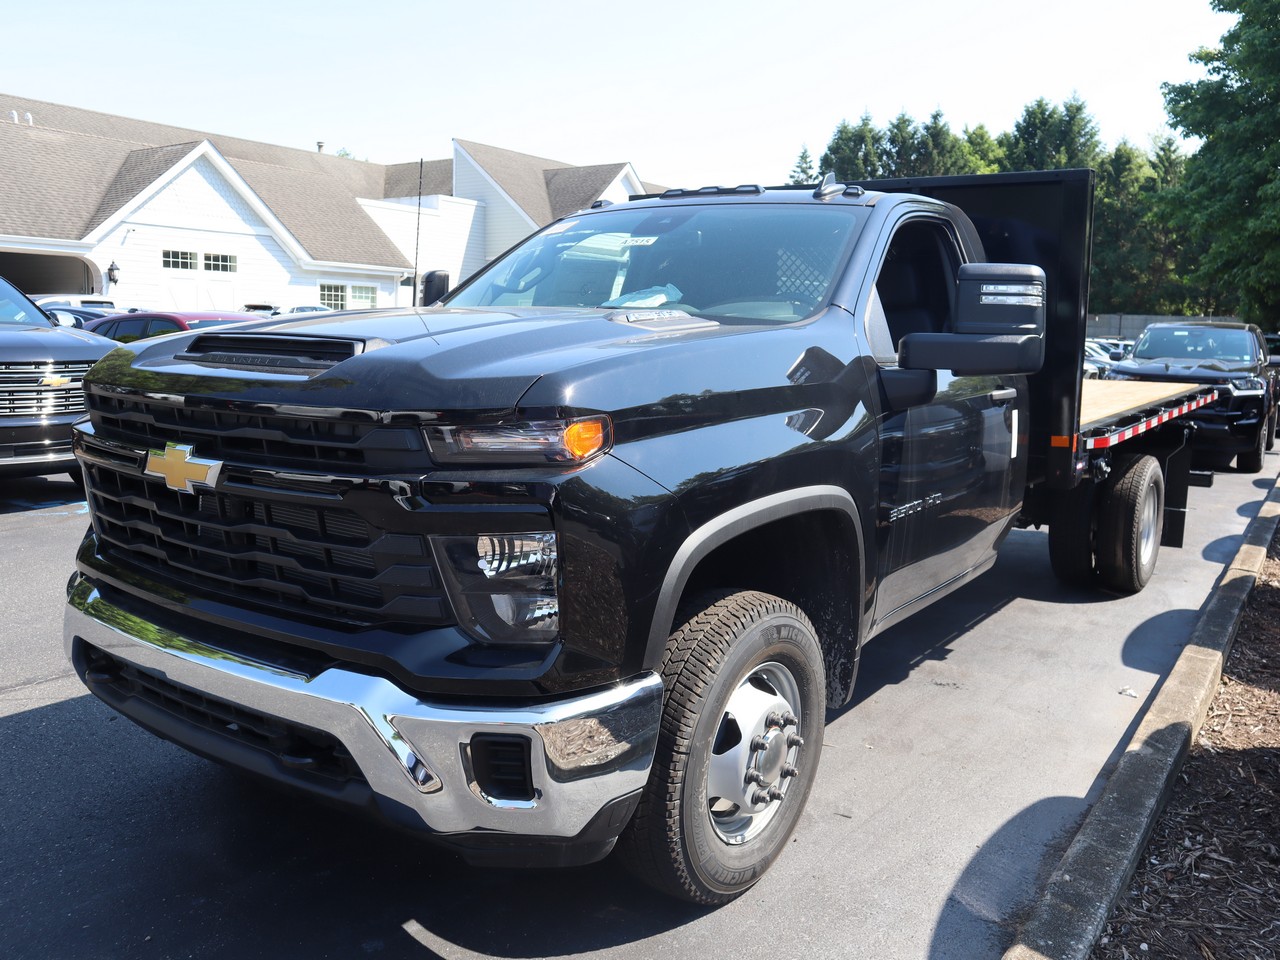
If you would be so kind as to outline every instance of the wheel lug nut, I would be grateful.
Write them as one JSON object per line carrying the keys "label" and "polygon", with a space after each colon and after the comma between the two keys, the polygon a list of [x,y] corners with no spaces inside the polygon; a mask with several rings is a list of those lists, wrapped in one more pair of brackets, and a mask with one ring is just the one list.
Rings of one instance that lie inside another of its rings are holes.
{"label": "wheel lug nut", "polygon": [[765,751],[768,747],[768,741],[765,737],[757,735],[752,740],[750,746],[753,751]]}
{"label": "wheel lug nut", "polygon": [[781,714],[775,712],[769,714],[766,719],[766,726],[770,728],[783,728],[783,718]]}
{"label": "wheel lug nut", "polygon": [[783,714],[781,718],[782,724],[785,727],[798,725],[798,720],[794,715],[789,712]]}
{"label": "wheel lug nut", "polygon": [[746,783],[762,784],[765,782],[762,773],[758,770],[753,769],[747,772],[745,779]]}
{"label": "wheel lug nut", "polygon": [[803,738],[795,733],[788,736],[787,742],[789,747],[794,747],[796,748],[803,747],[805,742]]}
{"label": "wheel lug nut", "polygon": [[783,792],[778,787],[770,787],[767,792],[768,799],[772,801],[780,801],[784,796]]}
{"label": "wheel lug nut", "polygon": [[753,804],[759,805],[767,803],[772,799],[771,792],[763,789],[759,789],[754,792],[752,799]]}
{"label": "wheel lug nut", "polygon": [[781,770],[781,778],[792,778],[797,776],[799,772],[798,768],[790,764],[785,764]]}

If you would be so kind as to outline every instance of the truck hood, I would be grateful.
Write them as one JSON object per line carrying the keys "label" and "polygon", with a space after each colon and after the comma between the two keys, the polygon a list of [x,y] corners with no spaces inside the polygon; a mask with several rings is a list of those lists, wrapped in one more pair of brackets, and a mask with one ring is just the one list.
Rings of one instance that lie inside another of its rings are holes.
{"label": "truck hood", "polygon": [[[530,406],[585,410],[619,409],[631,394],[636,400],[668,390],[654,381],[681,382],[686,391],[717,377],[707,368],[731,364],[729,342],[744,340],[749,332],[783,333],[782,328],[730,326],[670,311],[528,308],[500,310],[438,308],[328,314],[315,318],[245,324],[221,331],[195,331],[142,341],[117,349],[85,379],[89,385],[273,404],[282,403],[336,409],[421,413],[428,419],[450,410],[499,412]],[[255,363],[254,347],[277,337],[305,337],[308,343],[356,344],[357,353],[320,370],[287,369],[278,358]],[[640,354],[661,355],[675,367],[655,376],[662,364],[636,367]],[[777,360],[780,367],[768,379],[782,382],[797,354]]]}
{"label": "truck hood", "polygon": [[71,327],[53,327],[22,324],[0,323],[0,357],[9,362],[66,361],[95,361],[107,354],[114,345],[111,341],[97,335]]}
{"label": "truck hood", "polygon": [[1133,359],[1117,362],[1111,367],[1112,373],[1143,380],[1206,383],[1221,383],[1242,377],[1260,375],[1256,365],[1246,361],[1234,362],[1215,359],[1198,362],[1191,359],[1169,358],[1153,359]]}

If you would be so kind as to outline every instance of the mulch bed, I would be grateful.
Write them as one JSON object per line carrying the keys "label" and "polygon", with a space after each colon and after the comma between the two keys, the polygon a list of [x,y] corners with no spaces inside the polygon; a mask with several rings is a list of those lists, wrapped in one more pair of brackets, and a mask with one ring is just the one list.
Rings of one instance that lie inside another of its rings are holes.
{"label": "mulch bed", "polygon": [[1280,552],[1276,538],[1251,596],[1214,702],[1128,890],[1114,910],[1091,956],[1095,960],[1128,960],[1132,958],[1191,958],[1197,960],[1276,960],[1280,957]]}

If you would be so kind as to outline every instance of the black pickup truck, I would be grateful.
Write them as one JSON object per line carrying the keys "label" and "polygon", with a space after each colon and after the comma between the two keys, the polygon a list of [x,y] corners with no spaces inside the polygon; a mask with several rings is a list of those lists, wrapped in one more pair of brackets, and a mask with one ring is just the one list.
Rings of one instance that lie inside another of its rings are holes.
{"label": "black pickup truck", "polygon": [[1073,582],[1135,592],[1151,577],[1160,543],[1179,545],[1191,471],[1182,414],[1214,397],[1193,385],[1092,384],[1124,395],[1082,394],[1081,369],[1094,178],[1088,170],[1052,173],[789,188],[704,188],[598,206],[549,225],[430,308],[336,314],[128,344],[98,363],[85,382],[90,414],[76,432],[93,518],[68,589],[66,651],[89,689],[124,715],[192,751],[387,817],[481,862],[577,864],[604,856],[617,844],[628,865],[659,888],[703,904],[726,902],[750,887],[785,846],[818,771],[825,708],[849,701],[863,642],[989,569],[1014,525],[1046,525],[1054,570]]}
{"label": "black pickup truck", "polygon": [[60,474],[68,471],[75,482],[82,476],[72,452],[72,423],[85,413],[81,380],[96,361],[106,355],[114,345],[100,336],[60,325],[9,282],[0,277],[0,483],[7,478]]}

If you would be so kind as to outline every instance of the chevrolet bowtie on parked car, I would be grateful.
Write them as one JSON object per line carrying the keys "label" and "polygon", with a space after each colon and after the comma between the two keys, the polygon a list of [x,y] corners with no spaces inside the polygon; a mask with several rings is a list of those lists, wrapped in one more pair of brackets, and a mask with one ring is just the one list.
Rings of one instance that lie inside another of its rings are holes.
{"label": "chevrolet bowtie on parked car", "polygon": [[1173,385],[1081,383],[1093,174],[1064,172],[882,183],[680,190],[586,210],[551,224],[444,298],[440,307],[278,320],[130,344],[113,352],[88,378],[89,417],[77,434],[94,519],[69,586],[66,650],[89,689],[125,716],[192,751],[388,818],[483,862],[589,863],[618,846],[627,863],[656,887],[703,904],[723,903],[747,890],[785,848],[818,772],[825,708],[848,702],[865,640],[988,570],[1011,527],[1048,524],[1052,567],[1068,580],[1134,592],[1150,579],[1161,542],[1180,546],[1191,461],[1179,415],[1212,399],[1213,390]]}
{"label": "chevrolet bowtie on parked car", "polygon": [[1221,321],[1187,321],[1153,323],[1142,332],[1128,358],[1118,360],[1106,375],[1109,379],[1209,384],[1218,388],[1218,399],[1190,415],[1197,425],[1192,445],[1207,456],[1225,461],[1234,455],[1240,471],[1254,473],[1262,470],[1265,451],[1274,448],[1280,383],[1262,331],[1256,325]]}
{"label": "chevrolet bowtie on parked car", "polygon": [[71,449],[71,423],[85,411],[81,381],[88,369],[114,346],[109,341],[77,329],[59,325],[5,279],[0,279],[0,478],[70,473],[77,482],[81,475]]}

